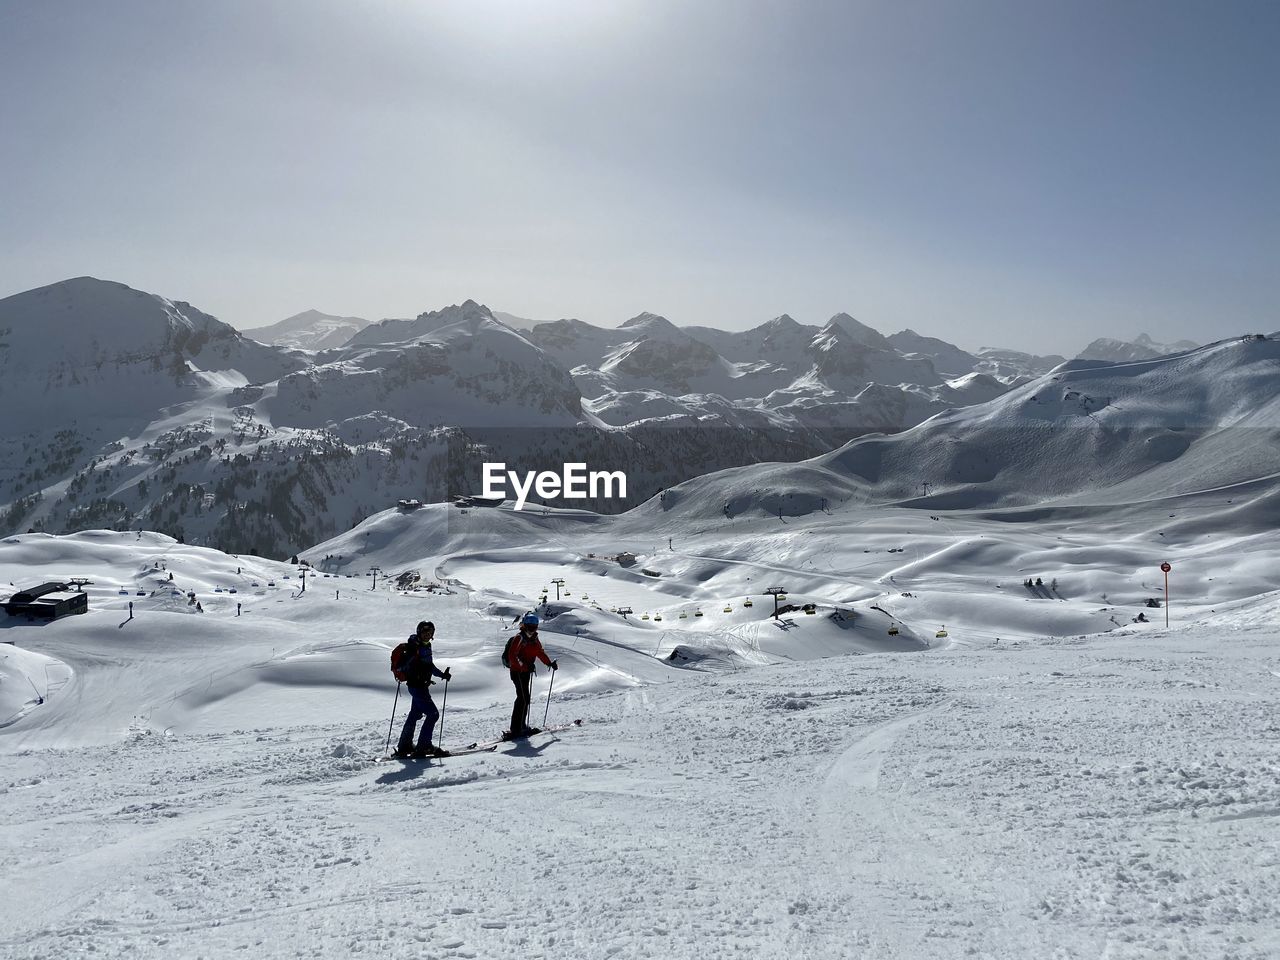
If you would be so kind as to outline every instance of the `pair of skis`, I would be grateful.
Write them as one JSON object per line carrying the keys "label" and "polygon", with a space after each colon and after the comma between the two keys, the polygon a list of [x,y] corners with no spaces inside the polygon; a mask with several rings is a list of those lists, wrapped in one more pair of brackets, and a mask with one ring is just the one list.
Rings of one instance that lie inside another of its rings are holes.
{"label": "pair of skis", "polygon": [[533,729],[525,733],[513,736],[509,731],[505,731],[500,739],[493,741],[473,743],[463,752],[477,752],[488,749],[494,749],[502,743],[515,742],[543,734],[549,734],[566,731],[581,726],[582,720],[578,719],[568,723]]}
{"label": "pair of skis", "polygon": [[[507,732],[499,739],[490,741],[474,742],[463,748],[449,752],[448,757],[456,757],[488,752],[493,752],[504,743],[512,743],[528,739],[535,736],[562,732],[580,727],[583,721],[578,719],[569,723],[550,726],[527,734],[512,736]],[[388,756],[373,758],[374,762],[381,763],[396,760],[416,760],[446,759],[446,757],[427,756],[420,758]]]}

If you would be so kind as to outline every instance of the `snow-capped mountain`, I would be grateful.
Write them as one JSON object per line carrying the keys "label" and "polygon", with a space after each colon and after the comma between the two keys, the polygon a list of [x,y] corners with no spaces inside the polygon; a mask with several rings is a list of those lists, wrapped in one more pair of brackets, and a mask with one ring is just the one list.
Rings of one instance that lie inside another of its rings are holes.
{"label": "snow-capped mountain", "polygon": [[274,424],[317,428],[375,410],[415,427],[474,426],[522,428],[571,426],[582,420],[581,397],[568,374],[519,333],[496,319],[487,308],[468,300],[463,304],[423,314],[414,320],[384,320],[353,336],[348,346],[320,354],[315,365],[279,380],[274,394],[263,402]]}
{"label": "snow-capped mountain", "polygon": [[[592,414],[569,372],[535,344],[473,300],[405,320],[382,321],[354,335],[347,346],[306,353],[258,343],[185,303],[85,278],[0,301],[1,352],[6,373],[0,395],[14,416],[0,440],[6,457],[0,475],[0,520],[7,531],[148,527],[238,551],[287,555],[306,543],[331,536],[397,499],[443,500],[452,493],[477,492],[484,460],[507,461],[511,469],[542,470],[548,462],[583,462],[628,472],[631,503],[692,475],[756,459],[802,459],[830,446],[792,424],[745,412],[728,418],[729,401],[712,397],[649,417],[610,423]],[[653,348],[655,334],[686,335],[658,321],[636,323],[623,334],[640,354]],[[622,351],[613,365],[623,377],[639,359]],[[618,510],[628,503],[593,501],[595,508]],[[41,342],[52,331],[54,349]]]}
{"label": "snow-capped mountain", "polygon": [[302,366],[303,361],[244,337],[229,326],[185,303],[134,290],[122,284],[81,277],[0,299],[0,403],[14,424],[51,424],[57,421],[137,416],[188,399],[223,383],[274,379]]}
{"label": "snow-capped mountain", "polygon": [[[904,434],[887,449],[910,451],[876,484],[897,491],[956,440],[933,436],[944,424],[954,434],[981,432],[965,418],[1036,389],[1012,374],[1054,359],[983,351],[974,371],[951,377],[933,365],[962,366],[966,355],[949,344],[905,331],[893,340],[841,313],[816,329],[784,315],[739,335],[704,327],[682,328],[650,312],[608,329],[568,320],[517,331],[476,301],[367,325],[340,346],[308,351],[259,343],[190,305],[103,281],[81,278],[0,300],[0,398],[13,416],[0,439],[5,455],[0,475],[0,521],[6,531],[146,526],[229,549],[287,556],[302,544],[330,537],[400,498],[434,501],[480,488],[480,463],[505,460],[512,470],[542,470],[548,463],[581,462],[628,473],[627,501],[578,503],[603,511],[620,511],[682,481],[738,465],[808,460],[869,433],[893,434],[928,420],[923,433]],[[938,463],[930,480],[941,491],[957,471]],[[1156,437],[1148,450],[1169,452],[1178,440]],[[294,318],[293,334],[318,329]],[[1088,371],[1067,367],[1059,374],[1078,378]],[[1097,386],[1089,396],[1120,394]],[[923,434],[927,450],[910,447]]]}
{"label": "snow-capped mountain", "polygon": [[817,509],[818,499],[887,502],[910,500],[928,491],[927,505],[941,508],[1012,507],[1043,503],[1064,505],[1128,502],[1227,487],[1280,477],[1280,341],[1260,336],[1221,341],[1186,353],[1120,364],[1078,360],[983,403],[947,411],[895,435],[859,439],[804,463],[733,469],[665,491],[662,508],[714,514],[727,501],[738,512],[754,508],[773,512],[779,492],[807,492],[793,503],[801,513]]}
{"label": "snow-capped mountain", "polygon": [[757,327],[741,332],[729,332],[701,326],[688,326],[684,328],[689,335],[709,345],[725,358],[735,362],[767,362],[793,369],[804,362],[808,346],[822,329],[816,326],[800,324],[788,315],[783,314]]}
{"label": "snow-capped mountain", "polygon": [[385,319],[369,325],[351,337],[344,345],[354,347],[376,344],[403,343],[425,336],[443,328],[461,324],[474,332],[481,324],[500,324],[488,308],[470,299],[461,304],[457,304],[438,310],[425,312],[412,319]]}
{"label": "snow-capped mountain", "polygon": [[760,397],[789,380],[787,371],[765,363],[734,363],[723,357],[711,347],[657,315],[646,313],[628,320],[617,331],[629,338],[609,348],[595,369],[576,367],[573,373],[585,394],[598,399],[608,392],[654,389],[673,396],[689,394],[714,395],[732,400]]}
{"label": "snow-capped mountain", "polygon": [[807,351],[814,363],[808,379],[835,388],[861,387],[870,383],[934,385],[942,379],[927,359],[905,357],[892,348],[884,337],[876,333],[874,338],[866,335],[867,328],[851,329],[847,321],[838,316],[833,318],[810,343]]}
{"label": "snow-capped mountain", "polygon": [[343,345],[355,334],[369,325],[369,321],[362,318],[330,315],[314,310],[308,310],[265,327],[242,330],[243,335],[260,342],[295,349],[318,351]]}
{"label": "snow-capped mountain", "polygon": [[1054,354],[1042,356],[998,347],[983,347],[975,354],[977,362],[974,367],[974,371],[1010,381],[1022,377],[1035,377],[1047,373],[1065,361],[1065,357]]}
{"label": "snow-capped mountain", "polygon": [[627,336],[614,328],[603,328],[575,319],[563,319],[557,321],[537,324],[528,333],[528,339],[538,346],[565,368],[571,370],[580,366],[598,366],[611,348],[628,340]]}
{"label": "snow-capped mountain", "polygon": [[[729,332],[703,326],[677,327],[664,318],[646,312],[611,330],[572,320],[538,325],[529,337],[570,368],[585,398],[611,422],[646,411],[664,410],[705,418],[723,416],[722,398],[774,424],[772,428],[812,438],[825,447],[870,431],[898,431],[965,399],[970,393],[947,385],[947,379],[972,373],[976,361],[952,345],[908,332],[898,335],[901,346],[845,313],[835,315],[822,327],[802,325],[786,314],[744,332]],[[992,373],[980,392],[985,399],[1000,380]],[[942,357],[949,367],[944,376],[933,366],[932,356]]]}
{"label": "snow-capped mountain", "polygon": [[959,377],[975,372],[979,361],[976,356],[956,346],[938,338],[922,336],[909,328],[886,338],[892,347],[905,355],[927,359],[939,374],[949,377]]}
{"label": "snow-capped mountain", "polygon": [[1159,356],[1185,352],[1196,349],[1199,345],[1193,341],[1183,340],[1167,343],[1158,343],[1144,333],[1131,341],[1103,338],[1096,339],[1077,355],[1077,359],[1088,360],[1099,360],[1111,362],[1123,362],[1152,359]]}

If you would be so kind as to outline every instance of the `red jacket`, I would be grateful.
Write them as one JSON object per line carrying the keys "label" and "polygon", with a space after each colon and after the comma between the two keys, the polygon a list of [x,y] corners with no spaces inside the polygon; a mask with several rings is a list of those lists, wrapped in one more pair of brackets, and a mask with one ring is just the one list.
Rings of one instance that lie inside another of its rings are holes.
{"label": "red jacket", "polygon": [[510,671],[517,673],[528,673],[533,671],[535,658],[547,666],[551,666],[551,661],[548,657],[536,633],[530,635],[523,632],[512,638],[512,643],[509,653]]}

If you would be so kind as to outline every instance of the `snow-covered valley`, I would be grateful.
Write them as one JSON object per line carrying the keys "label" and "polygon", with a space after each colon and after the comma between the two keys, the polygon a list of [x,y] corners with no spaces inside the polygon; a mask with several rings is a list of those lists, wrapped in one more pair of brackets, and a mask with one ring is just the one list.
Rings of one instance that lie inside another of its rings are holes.
{"label": "snow-covered valley", "polygon": [[[943,510],[840,505],[783,520],[765,513],[695,522],[658,506],[621,515],[436,506],[382,513],[303,554],[313,565],[302,592],[301,567],[185,545],[151,533],[27,534],[0,542],[0,581],[89,578],[90,614],[39,626],[10,618],[0,630],[0,787],[5,799],[0,946],[12,957],[310,955],[517,957],[1273,957],[1280,949],[1280,851],[1274,830],[1280,786],[1280,586],[1267,510],[1272,484],[1088,510]],[[535,680],[535,712],[583,726],[481,754],[381,764],[395,694],[387,653],[424,617],[437,624],[436,659],[453,670],[441,734],[449,747],[491,738],[507,723],[512,689],[498,656],[514,616],[532,607],[543,612],[542,640],[560,665],[549,706],[545,672]],[[1164,629],[1158,563],[1173,560],[1172,629]],[[785,587],[790,610],[775,620],[768,586]],[[398,590],[397,577],[417,573],[416,589]]]}

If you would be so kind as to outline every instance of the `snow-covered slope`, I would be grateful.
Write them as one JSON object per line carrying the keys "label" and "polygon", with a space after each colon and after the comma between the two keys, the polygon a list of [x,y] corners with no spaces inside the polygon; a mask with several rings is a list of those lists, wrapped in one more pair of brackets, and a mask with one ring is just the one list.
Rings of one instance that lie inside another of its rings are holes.
{"label": "snow-covered slope", "polygon": [[369,321],[362,318],[331,315],[314,310],[307,310],[271,325],[242,331],[245,336],[263,343],[303,350],[323,350],[342,346],[355,334],[369,325]]}
{"label": "snow-covered slope", "polygon": [[[299,567],[182,545],[159,535],[99,531],[69,537],[19,536],[0,542],[0,582],[87,576],[91,613],[45,625],[1,620],[0,766],[6,828],[0,848],[0,945],[7,956],[431,956],[895,957],[1188,956],[1269,960],[1280,948],[1280,880],[1269,859],[1280,770],[1274,745],[1280,604],[1272,524],[1229,515],[1229,491],[1164,503],[997,513],[829,505],[808,517],[694,516],[659,510],[624,516],[435,507],[381,515],[306,553],[316,565],[302,592]],[[510,720],[512,689],[498,656],[512,623],[560,578],[567,595],[543,607],[542,639],[560,669],[534,678],[534,722],[584,724],[484,753],[413,763],[374,763],[406,712],[388,669],[388,651],[423,618],[436,622],[435,657],[453,679],[433,688],[447,747],[490,738]],[[1173,629],[1145,601],[1160,595],[1159,557],[1174,560]],[[422,584],[447,576],[451,592],[386,588],[412,572]],[[782,586],[793,609],[774,619],[766,586]],[[406,811],[426,812],[431,829],[406,829]],[[611,558],[622,547],[639,554],[631,567]]]}
{"label": "snow-covered slope", "polygon": [[493,310],[494,317],[509,326],[521,330],[530,330],[537,325],[538,321],[501,311]]}

